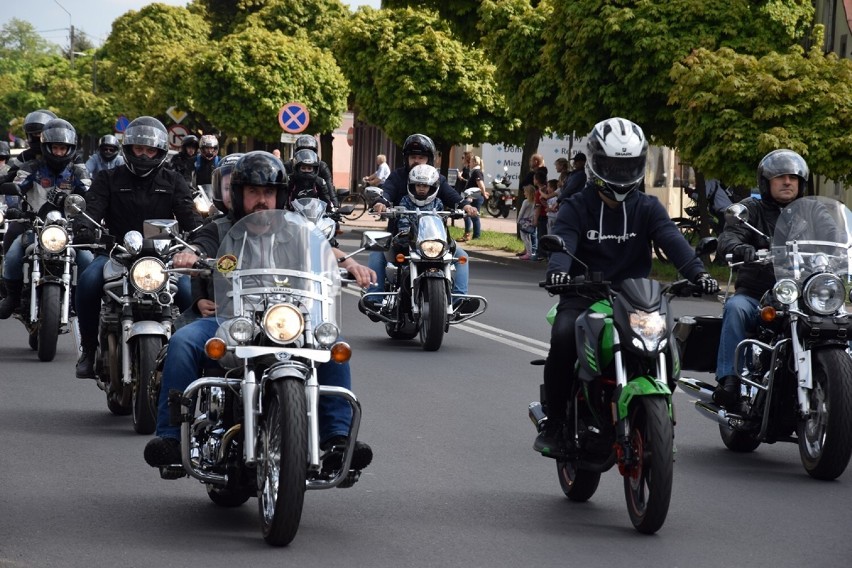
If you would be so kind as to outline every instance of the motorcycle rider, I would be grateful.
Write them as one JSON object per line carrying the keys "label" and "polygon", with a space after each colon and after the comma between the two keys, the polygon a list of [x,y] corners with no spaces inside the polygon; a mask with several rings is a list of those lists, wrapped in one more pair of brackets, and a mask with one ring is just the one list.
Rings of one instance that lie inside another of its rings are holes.
{"label": "motorcycle rider", "polygon": [[183,176],[187,183],[192,187],[195,168],[195,164],[199,148],[199,138],[192,134],[182,137],[180,150],[169,161],[169,167]]}
{"label": "motorcycle rider", "polygon": [[[759,302],[764,293],[775,285],[773,264],[754,264],[757,249],[768,249],[771,243],[743,225],[726,226],[718,239],[717,256],[724,258],[728,254],[732,254],[732,261],[748,263],[739,267],[735,284],[735,292],[724,304],[722,326],[717,358],[716,378],[717,386],[713,394],[713,401],[722,406],[729,408],[739,400],[740,382],[734,368],[734,353],[739,342],[746,338],[747,334],[756,329],[759,316]],[[809,169],[804,159],[795,151],[780,148],[769,153],[762,158],[757,169],[757,177],[760,199],[749,197],[739,202],[747,208],[748,223],[772,239],[777,223],[784,207],[803,196],[809,173]]]}
{"label": "motorcycle rider", "polygon": [[220,162],[219,167],[214,170],[211,183],[212,187],[212,200],[217,209],[224,214],[228,213],[231,207],[230,179],[234,166],[244,153],[235,153],[225,156]]}
{"label": "motorcycle rider", "polygon": [[[406,165],[393,171],[382,186],[383,192],[382,198],[372,206],[376,214],[386,211],[388,207],[400,205],[404,197],[408,195],[409,175],[413,168],[422,164],[434,165],[436,149],[432,139],[422,134],[412,134],[403,143],[403,155]],[[451,187],[444,176],[439,176],[439,186],[436,196],[447,209],[454,209],[461,205],[466,214],[476,216],[478,211],[470,204],[470,200],[466,199]],[[457,259],[466,256],[465,250],[456,244],[454,255],[456,268],[452,294],[468,294],[469,270],[468,263],[459,263]],[[372,251],[369,257],[368,265],[377,275],[376,283],[368,288],[368,292],[383,292],[386,273],[386,262],[384,253],[380,251]],[[396,232],[396,223],[389,222],[388,231]],[[458,310],[464,314],[468,303],[464,302]]]}
{"label": "motorcycle rider", "polygon": [[542,431],[535,440],[534,449],[551,458],[563,455],[567,442],[564,435],[567,406],[574,386],[572,370],[576,361],[575,320],[596,301],[557,288],[570,283],[572,277],[598,272],[616,287],[623,279],[648,277],[652,263],[651,241],[660,242],[680,273],[701,286],[703,293],[715,293],[719,288],[658,200],[638,190],[644,182],[648,143],[641,128],[629,120],[613,117],[596,124],[588,136],[591,178],[582,192],[561,204],[553,233],[562,238],[569,255],[562,251],[551,253],[546,278],[549,292],[560,292],[560,298],[551,333],[551,346],[543,369],[548,418]]}
{"label": "motorcycle rider", "polygon": [[[309,150],[318,156],[319,152],[317,141],[315,137],[311,135],[300,135],[296,139],[293,158],[289,160],[284,164],[288,175],[292,177],[295,172],[296,160],[296,155],[302,150]],[[334,208],[338,207],[339,203],[330,168],[326,163],[317,157],[317,176],[324,182],[329,199],[322,198],[327,202],[331,202]]]}
{"label": "motorcycle rider", "polygon": [[124,158],[119,153],[119,141],[114,135],[106,135],[100,138],[97,151],[88,160],[85,165],[92,179],[94,179],[99,171],[112,169],[121,165],[124,163]]}
{"label": "motorcycle rider", "polygon": [[[98,176],[86,196],[87,208],[86,214],[96,221],[103,221],[111,236],[120,242],[129,230],[142,231],[145,219],[177,218],[182,231],[193,230],[203,222],[193,203],[189,187],[181,175],[163,167],[168,153],[168,134],[161,121],[149,116],[142,116],[131,121],[125,131],[121,148],[126,164]],[[94,355],[98,344],[98,319],[104,282],[103,268],[109,258],[108,251],[100,251],[88,268],[79,274],[76,306],[80,331],[82,352],[76,367],[76,377],[81,378],[94,378]],[[179,279],[179,291],[174,301],[183,312],[191,303],[191,288],[188,277]],[[75,235],[75,242],[79,244],[93,241],[93,229],[84,222]]]}
{"label": "motorcycle rider", "polygon": [[289,202],[302,197],[316,197],[327,203],[329,209],[336,208],[336,203],[329,188],[319,174],[319,164],[322,163],[315,152],[309,149],[301,149],[294,154],[293,160],[292,173],[288,172],[289,176]]}
{"label": "motorcycle rider", "polygon": [[[215,367],[216,363],[205,356],[204,343],[215,335],[219,325],[215,317],[216,305],[210,298],[200,297],[195,304],[203,317],[180,329],[171,338],[163,371],[158,410],[156,437],[147,444],[144,453],[145,461],[153,467],[181,463],[180,428],[169,425],[168,393],[172,390],[183,391],[198,375],[202,368]],[[193,242],[209,257],[215,257],[222,237],[234,223],[246,215],[258,211],[285,207],[288,201],[287,190],[288,177],[282,162],[265,151],[254,151],[246,154],[236,163],[231,174],[232,207],[229,215],[212,222],[199,231]],[[324,451],[345,445],[351,419],[351,410],[346,402],[337,397],[320,397],[320,447]],[[318,368],[319,384],[351,388],[351,374],[349,363],[341,364],[327,361]],[[375,278],[375,274],[351,258],[338,265],[350,271],[360,286],[365,286]],[[367,444],[356,441],[352,464],[353,469],[364,469],[372,459],[372,451]],[[199,259],[194,253],[186,251],[176,254],[173,261],[175,267],[191,267]],[[342,454],[335,452],[325,458],[324,465],[333,467],[342,463]],[[334,251],[339,259],[345,254],[335,247]]]}
{"label": "motorcycle rider", "polygon": [[[85,166],[73,163],[77,142],[76,130],[70,123],[62,119],[54,118],[45,123],[40,135],[41,149],[39,156],[21,165],[15,175],[14,182],[5,184],[4,193],[14,192],[16,186],[27,199],[24,205],[29,212],[44,216],[49,210],[62,208],[65,196],[70,193],[82,195],[87,193],[91,180]],[[8,319],[20,305],[24,274],[23,269],[26,248],[36,236],[30,233],[29,240],[22,236],[11,241],[3,260],[3,277],[7,295],[0,304],[0,319]],[[78,271],[85,269],[91,261],[93,255],[86,251],[77,251],[76,256]],[[21,218],[22,210],[11,209],[6,211],[8,219]],[[22,223],[18,235],[26,227]]]}
{"label": "motorcycle rider", "polygon": [[57,118],[56,114],[49,110],[45,109],[37,109],[27,114],[24,120],[23,127],[26,136],[28,147],[17,158],[19,165],[35,159],[42,154],[40,134],[43,130],[46,123],[50,120]]}
{"label": "motorcycle rider", "polygon": [[218,154],[219,146],[217,138],[209,133],[201,136],[199,143],[199,152],[195,160],[195,186],[210,184],[212,179],[212,173],[215,168],[219,166],[220,160]]}

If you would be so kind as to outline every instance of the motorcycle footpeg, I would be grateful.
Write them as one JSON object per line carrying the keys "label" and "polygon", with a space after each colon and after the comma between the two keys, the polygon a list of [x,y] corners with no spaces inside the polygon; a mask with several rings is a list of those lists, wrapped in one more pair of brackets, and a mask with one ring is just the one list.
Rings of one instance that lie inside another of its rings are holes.
{"label": "motorcycle footpeg", "polygon": [[167,480],[173,480],[182,478],[187,476],[187,472],[180,466],[171,465],[173,466],[160,466],[159,469],[161,478]]}

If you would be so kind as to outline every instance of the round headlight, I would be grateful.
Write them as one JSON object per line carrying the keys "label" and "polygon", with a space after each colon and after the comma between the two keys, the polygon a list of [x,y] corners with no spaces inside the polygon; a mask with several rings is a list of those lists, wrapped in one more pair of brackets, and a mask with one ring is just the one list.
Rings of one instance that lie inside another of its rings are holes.
{"label": "round headlight", "polygon": [[845,300],[845,289],[842,280],[836,275],[830,273],[816,274],[804,285],[803,296],[808,307],[815,312],[821,315],[827,315],[832,314],[839,310],[843,305]]}
{"label": "round headlight", "polygon": [[422,255],[427,258],[434,259],[439,258],[444,254],[445,244],[438,240],[428,240],[420,243],[419,247]]}
{"label": "round headlight", "polygon": [[230,322],[228,329],[230,336],[239,343],[245,343],[251,340],[254,336],[254,325],[248,318],[236,318]]}
{"label": "round headlight", "polygon": [[39,238],[41,247],[45,250],[51,253],[59,253],[65,248],[68,243],[68,235],[64,228],[53,225],[45,228],[40,234]]}
{"label": "round headlight", "polygon": [[328,346],[333,344],[339,336],[339,331],[336,325],[329,322],[324,322],[317,327],[314,333],[314,335],[318,343],[323,346]]}
{"label": "round headlight", "polygon": [[130,273],[131,280],[136,288],[144,292],[158,292],[165,285],[168,280],[167,274],[164,271],[166,266],[159,259],[151,258],[142,258],[135,263],[132,267]]}
{"label": "round headlight", "polygon": [[781,279],[774,286],[773,292],[777,300],[782,304],[789,305],[797,301],[799,297],[799,290],[797,285],[793,280],[787,279]]}
{"label": "round headlight", "polygon": [[304,329],[304,319],[299,309],[295,306],[291,304],[276,304],[268,309],[264,315],[262,324],[265,332],[271,340],[281,344],[289,343],[301,335]]}

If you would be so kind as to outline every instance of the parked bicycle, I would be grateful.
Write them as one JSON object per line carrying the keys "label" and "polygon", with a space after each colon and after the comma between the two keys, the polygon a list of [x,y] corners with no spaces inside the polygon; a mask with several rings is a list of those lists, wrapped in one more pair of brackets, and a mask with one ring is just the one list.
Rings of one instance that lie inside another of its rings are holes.
{"label": "parked bicycle", "polygon": [[347,189],[338,189],[337,193],[340,206],[352,206],[351,212],[347,214],[343,214],[342,217],[349,220],[355,220],[363,216],[369,207],[367,199],[364,193],[365,184],[361,183],[357,187],[355,191],[351,191]]}

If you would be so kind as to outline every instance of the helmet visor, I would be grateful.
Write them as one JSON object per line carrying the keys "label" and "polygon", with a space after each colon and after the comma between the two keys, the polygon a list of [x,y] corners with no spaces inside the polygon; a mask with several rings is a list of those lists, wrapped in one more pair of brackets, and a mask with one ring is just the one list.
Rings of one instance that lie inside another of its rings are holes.
{"label": "helmet visor", "polygon": [[157,128],[146,125],[137,125],[127,129],[124,137],[123,144],[127,146],[132,145],[139,145],[151,147],[159,149],[167,149],[168,145],[167,137],[167,133]]}
{"label": "helmet visor", "polygon": [[627,157],[612,157],[598,154],[593,156],[591,167],[594,174],[608,184],[619,186],[629,186],[635,184],[644,177],[646,160],[645,156]]}

